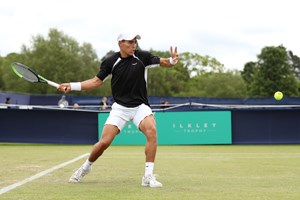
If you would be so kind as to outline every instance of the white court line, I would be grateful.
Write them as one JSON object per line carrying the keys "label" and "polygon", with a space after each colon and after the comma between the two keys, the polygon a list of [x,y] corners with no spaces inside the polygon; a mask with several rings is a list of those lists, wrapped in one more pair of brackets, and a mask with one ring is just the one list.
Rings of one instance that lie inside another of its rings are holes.
{"label": "white court line", "polygon": [[7,192],[25,184],[39,178],[52,172],[56,170],[66,166],[83,158],[88,156],[89,154],[90,153],[86,153],[73,159],[58,165],[46,170],[32,176],[14,184],[4,187],[0,189],[0,195],[1,195]]}

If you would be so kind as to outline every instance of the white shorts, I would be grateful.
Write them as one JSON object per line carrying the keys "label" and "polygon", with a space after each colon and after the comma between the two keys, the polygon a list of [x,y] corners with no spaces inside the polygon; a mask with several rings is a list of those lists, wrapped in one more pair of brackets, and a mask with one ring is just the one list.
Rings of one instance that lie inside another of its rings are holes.
{"label": "white shorts", "polygon": [[120,131],[124,128],[127,123],[127,122],[132,121],[138,128],[140,123],[145,117],[146,117],[152,114],[153,114],[151,109],[148,105],[142,104],[136,107],[130,108],[121,105],[115,102],[111,107],[112,109],[105,123],[106,124],[114,125],[118,127]]}

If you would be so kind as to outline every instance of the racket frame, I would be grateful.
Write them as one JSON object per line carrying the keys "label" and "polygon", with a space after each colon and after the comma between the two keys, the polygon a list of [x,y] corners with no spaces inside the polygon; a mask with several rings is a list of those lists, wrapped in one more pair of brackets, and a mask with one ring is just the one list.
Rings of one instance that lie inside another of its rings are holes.
{"label": "racket frame", "polygon": [[[60,87],[59,86],[59,84],[49,80],[40,75],[31,69],[27,66],[21,63],[15,62],[11,64],[11,66],[15,74],[21,78],[29,82],[33,82],[34,83],[38,82],[43,83],[47,83],[47,84],[52,86],[56,88]],[[14,66],[16,65],[19,66],[29,71],[35,76],[36,76],[37,80],[38,81],[34,81],[29,79],[25,77],[16,70]]]}

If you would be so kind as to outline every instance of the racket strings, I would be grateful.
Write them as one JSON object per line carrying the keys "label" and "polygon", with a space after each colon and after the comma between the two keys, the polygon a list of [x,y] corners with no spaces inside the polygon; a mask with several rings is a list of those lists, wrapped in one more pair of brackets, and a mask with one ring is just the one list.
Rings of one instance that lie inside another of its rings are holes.
{"label": "racket strings", "polygon": [[30,70],[24,66],[18,63],[14,63],[13,67],[15,72],[22,78],[26,79],[27,81],[34,82],[38,82],[39,80],[36,74],[34,73]]}

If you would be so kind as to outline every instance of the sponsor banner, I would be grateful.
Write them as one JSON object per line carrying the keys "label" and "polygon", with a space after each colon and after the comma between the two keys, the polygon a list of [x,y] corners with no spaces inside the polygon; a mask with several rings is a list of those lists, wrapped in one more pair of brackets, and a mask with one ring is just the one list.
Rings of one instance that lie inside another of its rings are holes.
{"label": "sponsor banner", "polygon": [[[159,112],[155,113],[156,122],[157,124],[158,144],[170,145],[185,144],[232,144],[231,117],[231,111],[198,111],[196,112]],[[124,128],[120,134],[118,134],[112,144],[121,145],[136,145],[145,144],[146,140],[144,134],[138,130],[136,126],[130,121]],[[108,113],[99,113],[98,117],[99,125],[99,139],[101,136],[102,129],[108,115]]]}

